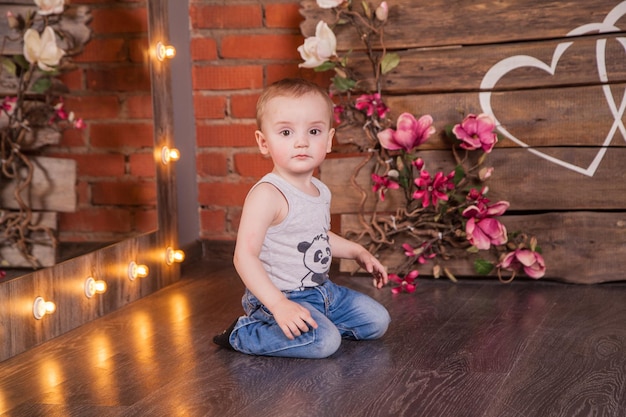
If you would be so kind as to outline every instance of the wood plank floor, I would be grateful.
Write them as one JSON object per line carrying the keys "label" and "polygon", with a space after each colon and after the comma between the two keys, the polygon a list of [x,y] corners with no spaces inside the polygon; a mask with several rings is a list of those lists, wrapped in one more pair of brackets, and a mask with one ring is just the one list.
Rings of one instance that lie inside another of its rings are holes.
{"label": "wood plank floor", "polygon": [[444,416],[449,417],[626,416],[626,284],[618,283],[593,286],[578,286],[542,281],[516,281],[508,285],[482,280],[465,280],[455,285],[445,280],[421,280],[415,294],[393,296],[388,288],[376,292],[367,278],[335,274],[335,281],[372,295],[388,307],[393,321],[385,338],[372,342],[345,342],[336,354],[325,360],[310,360],[252,357],[221,349],[212,344],[211,338],[241,313],[239,301],[243,288],[229,262],[198,260],[185,262],[182,281],[0,364],[0,415],[33,417],[180,416],[253,416],[258,417],[331,416]]}

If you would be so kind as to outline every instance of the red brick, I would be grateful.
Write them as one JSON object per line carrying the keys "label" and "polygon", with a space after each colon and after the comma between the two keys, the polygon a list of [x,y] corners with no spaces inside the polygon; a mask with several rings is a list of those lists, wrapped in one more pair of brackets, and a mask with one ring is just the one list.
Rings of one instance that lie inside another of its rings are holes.
{"label": "red brick", "polygon": [[83,90],[84,78],[83,69],[76,69],[76,70],[68,72],[61,74],[58,78],[70,91],[74,91]]}
{"label": "red brick", "polygon": [[238,227],[240,223],[241,220],[242,208],[230,208],[228,212],[228,217],[230,226],[229,230],[235,233],[235,235],[238,230]]}
{"label": "red brick", "polygon": [[198,200],[201,205],[209,206],[210,205],[230,207],[237,207],[242,206],[246,196],[254,182],[247,183],[243,182],[231,183],[213,182],[211,183],[202,183],[198,184],[199,196]]}
{"label": "red brick", "polygon": [[128,96],[126,99],[126,108],[127,116],[132,119],[149,119],[153,117],[152,98],[150,94],[142,94],[138,95]]}
{"label": "red brick", "polygon": [[74,159],[77,164],[77,172],[79,176],[98,177],[122,177],[125,173],[125,157],[121,154],[95,154],[65,154],[64,157]]}
{"label": "red brick", "polygon": [[86,142],[86,136],[85,129],[68,129],[63,132],[61,140],[59,145],[65,147],[81,147],[85,146]]}
{"label": "red brick", "polygon": [[212,152],[206,153],[198,153],[196,156],[196,169],[198,177],[215,176],[224,176],[228,175],[228,161],[226,153]]}
{"label": "red brick", "polygon": [[145,66],[125,66],[123,67],[109,68],[101,70],[89,69],[86,73],[86,79],[87,87],[93,91],[101,91],[105,92],[118,91],[126,92],[131,91],[151,91],[151,83],[149,69]]}
{"label": "red brick", "polygon": [[226,212],[223,210],[214,210],[202,209],[200,212],[200,222],[201,234],[214,235],[218,233],[223,234],[226,228]]}
{"label": "red brick", "polygon": [[241,66],[206,66],[200,67],[196,66],[192,68],[192,81],[194,90],[219,90],[242,89],[260,89],[263,85],[263,67],[256,65],[243,65]]}
{"label": "red brick", "polygon": [[193,102],[194,100],[194,110],[196,119],[223,119],[226,115],[226,97],[222,96],[207,96],[200,93],[194,93]]}
{"label": "red brick", "polygon": [[283,78],[294,77],[303,78],[312,81],[325,88],[330,85],[330,81],[333,75],[332,71],[319,72],[309,69],[299,68],[298,64],[303,61],[299,61],[292,64],[272,64],[267,66],[266,71],[267,77],[266,82],[268,85]]}
{"label": "red brick", "polygon": [[197,144],[201,147],[205,146],[228,147],[242,147],[257,146],[253,135],[256,128],[256,123],[242,124],[231,124],[225,125],[223,124],[215,125],[196,123],[196,132]]}
{"label": "red brick", "polygon": [[73,61],[83,63],[122,62],[128,60],[128,54],[125,39],[121,38],[108,38],[106,39],[92,39],[86,45],[84,50],[81,54],[77,55]]}
{"label": "red brick", "polygon": [[102,34],[127,33],[144,33],[148,31],[147,16],[147,10],[143,8],[110,7],[108,8],[95,8],[90,11],[93,18],[90,26],[95,33]]}
{"label": "red brick", "polygon": [[132,153],[129,157],[130,171],[130,175],[138,177],[151,178],[156,178],[156,167],[155,160],[153,151],[148,153]]}
{"label": "red brick", "polygon": [[234,155],[234,162],[235,172],[244,177],[253,177],[251,178],[259,179],[273,169],[273,164],[270,158],[265,157],[259,153],[238,153]]}
{"label": "red brick", "polygon": [[141,38],[136,38],[130,39],[128,43],[129,49],[129,56],[130,62],[137,63],[143,63],[147,62],[150,58],[148,48],[149,50],[149,43],[147,37],[143,37]]}
{"label": "red brick", "polygon": [[79,207],[91,204],[90,203],[90,184],[86,181],[80,179],[80,175],[78,175],[79,178],[76,185],[77,201]]}
{"label": "red brick", "polygon": [[192,38],[190,46],[191,52],[191,57],[193,61],[204,61],[213,60],[217,59],[217,44],[215,40],[211,38]]}
{"label": "red brick", "polygon": [[119,117],[121,108],[118,96],[114,95],[101,95],[97,96],[67,96],[65,99],[65,106],[67,110],[74,111],[76,117],[93,120],[104,119],[110,119]]}
{"label": "red brick", "polygon": [[90,126],[90,137],[92,146],[102,148],[108,148],[117,150],[127,148],[131,148],[154,147],[153,126],[151,122],[128,122],[126,123],[92,123]]}
{"label": "red brick", "polygon": [[249,28],[262,27],[263,19],[261,5],[192,5],[189,9],[191,23],[193,28],[208,28],[212,29],[231,28]]}
{"label": "red brick", "polygon": [[85,208],[72,213],[61,213],[59,219],[59,228],[64,231],[87,232],[97,232],[120,233],[131,231],[131,217],[128,210],[108,207],[106,208]]}
{"label": "red brick", "polygon": [[105,181],[92,184],[92,203],[95,205],[115,205],[123,206],[154,205],[156,202],[156,184],[153,182],[139,181],[135,180]]}
{"label": "red brick", "polygon": [[257,59],[297,59],[301,56],[297,51],[298,46],[303,45],[304,39],[301,35],[278,34],[264,35],[254,34],[256,35],[240,35],[226,36],[222,39],[221,46],[221,53],[224,58]]}
{"label": "red brick", "polygon": [[256,118],[256,104],[259,98],[259,94],[240,94],[236,95],[232,95],[230,99],[231,103],[231,116],[238,118]]}
{"label": "red brick", "polygon": [[265,23],[266,27],[275,28],[288,28],[299,29],[301,23],[303,19],[299,12],[300,8],[300,4],[297,2],[290,4],[286,4],[282,3],[278,4],[269,4],[265,5]]}

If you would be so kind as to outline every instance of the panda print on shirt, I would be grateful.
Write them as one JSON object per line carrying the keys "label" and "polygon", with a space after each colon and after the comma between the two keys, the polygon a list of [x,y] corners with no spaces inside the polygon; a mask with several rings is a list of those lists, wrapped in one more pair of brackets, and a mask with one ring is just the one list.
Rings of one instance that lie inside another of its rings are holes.
{"label": "panda print on shirt", "polygon": [[308,277],[313,282],[319,285],[327,280],[332,258],[331,253],[331,249],[329,243],[329,239],[327,235],[317,235],[311,242],[305,241],[299,243],[297,248],[299,252],[303,253],[303,259],[304,265],[309,271],[305,276],[301,278],[301,287],[305,287],[305,281]]}

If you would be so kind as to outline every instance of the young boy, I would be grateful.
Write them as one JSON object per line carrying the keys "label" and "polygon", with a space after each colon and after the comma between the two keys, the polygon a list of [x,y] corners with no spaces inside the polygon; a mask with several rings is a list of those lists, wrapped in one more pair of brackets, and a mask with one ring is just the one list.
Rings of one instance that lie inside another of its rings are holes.
{"label": "young boy", "polygon": [[381,288],[388,282],[387,273],[378,260],[360,245],[345,239],[330,231],[330,190],[312,174],[331,150],[333,135],[333,104],[328,95],[317,85],[301,79],[286,79],[269,86],[258,99],[256,141],[262,154],[271,156],[274,166],[273,171],[262,178],[250,191],[244,203],[234,254],[234,265],[246,288],[242,303],[246,315],[239,318],[223,333],[214,338],[215,343],[247,354],[306,358],[322,358],[330,356],[339,348],[342,338],[362,340],[379,338],[386,332],[390,319],[387,309],[366,295],[332,283],[328,276],[332,256],[356,260],[363,268],[374,276],[376,287]]}

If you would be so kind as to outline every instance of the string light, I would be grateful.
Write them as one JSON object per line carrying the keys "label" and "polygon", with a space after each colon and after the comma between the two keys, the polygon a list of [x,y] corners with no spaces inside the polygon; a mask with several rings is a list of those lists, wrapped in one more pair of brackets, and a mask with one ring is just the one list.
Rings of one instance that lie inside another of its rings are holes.
{"label": "string light", "polygon": [[155,50],[157,59],[162,62],[166,59],[170,59],[174,57],[176,54],[176,50],[173,46],[169,45],[165,45],[161,42],[157,42]]}
{"label": "string light", "polygon": [[175,148],[170,148],[166,146],[162,147],[161,157],[162,163],[166,165],[171,161],[175,161],[179,160],[181,155],[179,150]]}
{"label": "string light", "polygon": [[129,280],[133,281],[138,278],[142,278],[147,276],[149,273],[149,269],[146,265],[138,264],[134,261],[129,262],[128,272]]}
{"label": "string light", "polygon": [[85,296],[88,298],[92,298],[96,294],[100,294],[104,293],[107,289],[107,285],[105,281],[101,280],[96,280],[92,277],[88,277],[85,281],[84,288]]}
{"label": "string light", "polygon": [[174,250],[173,248],[169,247],[166,250],[166,263],[167,265],[171,265],[174,263],[178,263],[183,262],[185,258],[185,254],[184,251],[180,250]]}
{"label": "string light", "polygon": [[39,320],[43,318],[46,314],[50,314],[56,311],[56,306],[54,302],[50,301],[46,301],[41,297],[36,297],[33,304],[33,314],[35,319]]}

